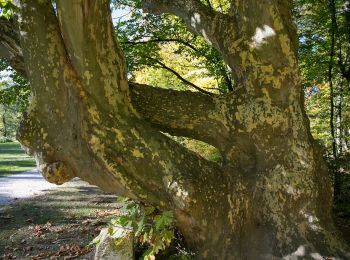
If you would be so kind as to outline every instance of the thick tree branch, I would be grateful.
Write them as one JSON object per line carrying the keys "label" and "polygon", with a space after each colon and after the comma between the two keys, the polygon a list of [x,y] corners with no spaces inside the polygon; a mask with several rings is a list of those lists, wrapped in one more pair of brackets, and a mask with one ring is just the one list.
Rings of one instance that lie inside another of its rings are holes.
{"label": "thick tree branch", "polygon": [[8,20],[0,16],[0,57],[6,59],[9,63],[16,71],[22,75],[26,75],[22,51],[20,44],[19,36],[14,23],[13,19]]}
{"label": "thick tree branch", "polygon": [[147,12],[158,14],[163,13],[171,13],[183,19],[189,30],[203,36],[207,41],[217,49],[223,51],[223,42],[219,38],[222,32],[227,31],[234,32],[234,20],[229,18],[225,15],[216,11],[197,0],[180,0],[176,1],[158,0],[143,0],[142,2],[143,10]]}
{"label": "thick tree branch", "polygon": [[[130,194],[113,178],[109,175],[101,175],[99,179],[94,180],[96,172],[100,172],[104,169],[92,159],[86,160],[80,158],[89,158],[89,149],[82,141],[80,137],[80,126],[78,122],[82,120],[78,110],[79,99],[77,81],[70,64],[60,32],[58,22],[50,1],[23,0],[18,2],[19,29],[21,33],[20,42],[23,47],[23,54],[27,72],[24,74],[31,83],[32,103],[19,128],[17,137],[23,145],[27,146],[29,153],[35,157],[39,168],[48,179],[60,183],[68,177],[78,176],[107,190],[112,186],[121,193]],[[56,175],[53,179],[51,174]]]}
{"label": "thick tree branch", "polygon": [[[108,110],[112,107],[123,106],[127,105],[128,95],[126,68],[125,62],[120,50],[115,41],[113,28],[109,5],[109,1],[105,0],[97,1],[92,0],[84,1],[75,1],[59,0],[57,4],[58,15],[62,34],[72,64],[80,79],[85,90],[94,96],[98,105]],[[106,84],[107,78],[113,78],[115,80]],[[98,88],[95,86],[102,86]]]}
{"label": "thick tree branch", "polygon": [[144,118],[162,131],[167,132],[173,135],[188,137],[206,142],[214,146],[223,151],[228,143],[229,134],[229,130],[225,124],[226,119],[221,112],[223,101],[221,97],[213,97],[189,91],[178,91],[167,89],[162,89],[135,83],[128,83],[131,87],[131,96],[132,102],[136,109]]}

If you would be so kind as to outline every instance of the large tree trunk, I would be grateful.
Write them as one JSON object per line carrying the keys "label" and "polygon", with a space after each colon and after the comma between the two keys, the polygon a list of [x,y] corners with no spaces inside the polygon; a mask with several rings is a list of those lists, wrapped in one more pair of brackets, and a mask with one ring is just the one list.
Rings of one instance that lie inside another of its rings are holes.
{"label": "large tree trunk", "polygon": [[[31,83],[33,96],[32,105],[19,131],[19,140],[30,149],[37,159],[40,170],[49,181],[61,183],[77,176],[106,190],[129,196],[174,212],[179,227],[191,248],[195,250],[198,258],[217,259],[273,259],[273,257],[289,259],[321,259],[321,256],[348,257],[348,249],[335,230],[331,216],[332,199],[331,182],[321,154],[311,136],[308,121],[305,114],[296,57],[296,36],[290,17],[290,1],[232,1],[231,8],[220,14],[195,0],[143,0],[144,9],[150,12],[170,12],[183,18],[190,30],[203,35],[222,55],[235,74],[236,90],[224,96],[210,96],[199,93],[164,90],[136,84],[128,84],[123,56],[115,42],[107,0],[57,0],[57,16],[49,1],[21,0],[19,4],[19,28],[26,67],[26,74]],[[191,152],[164,135],[160,131],[201,140],[217,147],[224,157],[223,166],[210,162]]]}

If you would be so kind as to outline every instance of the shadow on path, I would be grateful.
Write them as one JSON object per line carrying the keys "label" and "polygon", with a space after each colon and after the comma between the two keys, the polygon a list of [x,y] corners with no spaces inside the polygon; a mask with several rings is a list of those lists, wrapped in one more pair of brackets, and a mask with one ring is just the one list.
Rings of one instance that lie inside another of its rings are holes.
{"label": "shadow on path", "polygon": [[53,184],[46,181],[36,169],[33,170],[13,175],[0,177],[0,206],[8,205],[19,199],[29,198],[43,193],[44,190],[50,190],[58,186]]}

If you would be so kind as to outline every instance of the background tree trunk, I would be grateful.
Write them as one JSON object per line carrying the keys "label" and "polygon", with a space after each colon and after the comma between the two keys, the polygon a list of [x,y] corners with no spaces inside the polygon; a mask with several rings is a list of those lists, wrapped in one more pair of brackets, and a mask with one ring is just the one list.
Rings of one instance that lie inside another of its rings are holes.
{"label": "background tree trunk", "polygon": [[5,138],[6,140],[7,134],[7,127],[6,116],[5,112],[6,113],[5,109],[4,112],[2,116],[3,130],[3,135]]}

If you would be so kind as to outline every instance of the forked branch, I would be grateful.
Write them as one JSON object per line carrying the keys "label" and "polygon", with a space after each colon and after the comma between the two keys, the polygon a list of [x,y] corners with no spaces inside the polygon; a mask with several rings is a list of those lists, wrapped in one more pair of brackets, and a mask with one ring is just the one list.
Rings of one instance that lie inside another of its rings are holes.
{"label": "forked branch", "polygon": [[142,0],[142,6],[144,11],[156,14],[167,13],[173,14],[183,19],[186,24],[188,29],[193,32],[204,37],[210,44],[220,51],[223,51],[222,39],[218,38],[221,33],[228,30],[232,31],[234,25],[234,20],[227,16],[219,12],[217,12],[210,7],[202,3],[198,0],[179,0],[175,1],[159,0]]}

